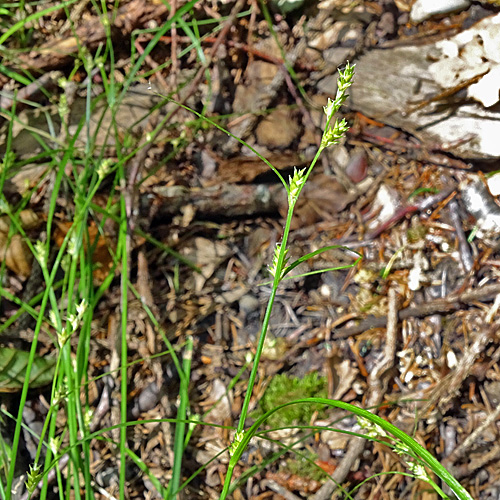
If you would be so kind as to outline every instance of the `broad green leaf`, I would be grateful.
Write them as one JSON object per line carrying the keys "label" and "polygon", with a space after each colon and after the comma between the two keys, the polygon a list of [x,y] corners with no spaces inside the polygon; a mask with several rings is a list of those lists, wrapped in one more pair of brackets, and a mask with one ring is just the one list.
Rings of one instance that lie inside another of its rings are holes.
{"label": "broad green leaf", "polygon": [[[29,352],[5,347],[0,347],[0,392],[15,392],[22,389],[26,373],[26,367],[28,363],[29,356]],[[30,375],[30,380],[29,384],[30,388],[37,388],[42,387],[51,383],[53,378],[56,363],[56,359],[36,355],[34,361]]]}

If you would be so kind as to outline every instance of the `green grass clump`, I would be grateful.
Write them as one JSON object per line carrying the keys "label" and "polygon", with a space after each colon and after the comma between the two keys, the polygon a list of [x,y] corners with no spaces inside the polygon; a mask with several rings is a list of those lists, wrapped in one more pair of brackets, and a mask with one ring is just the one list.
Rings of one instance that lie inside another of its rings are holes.
{"label": "green grass clump", "polygon": [[[311,373],[302,378],[295,377],[284,374],[279,374],[274,377],[267,388],[259,405],[259,410],[255,413],[259,416],[276,407],[294,400],[310,397],[327,397],[327,382],[325,377],[321,377],[316,373]],[[314,412],[319,410],[323,407],[319,405],[292,405],[286,407],[278,413],[272,415],[268,422],[273,427],[296,424],[296,425],[309,424]]]}

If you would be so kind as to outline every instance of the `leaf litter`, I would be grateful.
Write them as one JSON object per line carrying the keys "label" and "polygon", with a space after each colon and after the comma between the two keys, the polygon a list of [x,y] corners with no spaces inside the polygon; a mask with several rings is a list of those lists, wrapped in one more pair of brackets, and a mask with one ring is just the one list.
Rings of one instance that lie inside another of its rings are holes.
{"label": "leaf litter", "polygon": [[[498,121],[490,87],[478,98],[480,80],[472,84],[464,65],[482,48],[479,42],[470,58],[460,47],[464,37],[496,40],[496,6],[472,6],[465,12],[417,25],[408,24],[408,9],[399,2],[397,16],[385,1],[363,5],[323,1],[317,11],[306,9],[302,17],[271,12],[281,52],[258,10],[254,17],[228,17],[227,30],[201,48],[210,57],[204,69],[210,73],[214,94],[203,79],[179,97],[194,108],[207,103],[213,115],[238,112],[226,125],[272,161],[285,175],[309,161],[315,148],[319,115],[310,103],[323,105],[334,92],[335,71],[347,58],[358,65],[348,120],[353,125],[345,142],[318,164],[294,220],[291,251],[294,259],[327,245],[342,244],[364,253],[357,268],[284,281],[270,327],[267,359],[263,363],[251,407],[257,408],[274,374],[303,377],[313,372],[327,377],[329,396],[370,407],[427,446],[477,498],[496,498],[499,472],[499,360],[498,203],[487,181],[499,153],[484,131]],[[128,331],[129,418],[155,421],[134,425],[129,445],[166,487],[173,461],[172,427],[159,419],[175,418],[178,380],[159,331],[144,310],[147,304],[169,340],[180,347],[189,335],[194,342],[190,403],[192,415],[203,415],[205,421],[225,426],[234,426],[246,389],[245,355],[254,348],[269,290],[263,283],[269,279],[266,268],[282,232],[284,209],[276,179],[240,144],[213,128],[193,126],[193,116],[178,110],[136,167],[138,228],[199,266],[199,273],[141,237],[134,238],[131,256],[132,276],[141,298],[130,297]],[[349,489],[375,473],[404,469],[386,448],[353,440],[333,438],[326,429],[297,445],[298,451],[311,450],[322,468]],[[255,439],[248,448],[247,463],[239,464],[236,477],[255,465],[252,482],[237,486],[234,498],[257,498],[263,495],[330,499],[334,483],[314,480],[281,460],[266,466],[266,459],[280,448]],[[116,345],[119,326],[119,277],[115,278],[95,309],[89,357],[92,378],[117,368],[120,363]],[[164,104],[154,119],[148,112],[161,102],[142,79],[130,89],[119,116],[120,139],[131,144],[165,117],[173,106]],[[174,82],[191,81],[201,67],[196,64],[193,50],[171,56],[176,42],[183,49],[187,43],[172,31],[170,41],[156,46],[146,60],[163,92],[178,92]],[[185,478],[229,445],[232,435],[226,428],[202,427],[194,433],[186,451]],[[22,298],[32,266],[25,241],[16,233],[2,246],[6,261],[5,289]],[[33,129],[50,131],[47,114],[27,109],[13,139],[24,168],[40,167],[40,158],[31,165],[25,162],[44,151],[39,143],[22,139]],[[109,443],[94,442],[95,485],[112,495],[118,495],[115,454]],[[96,412],[92,425],[95,429],[116,423],[118,394],[113,377],[94,384]],[[378,495],[379,488],[399,497],[424,493],[422,483],[407,477],[382,476],[361,486],[359,496]],[[223,455],[186,488],[186,497],[217,498],[228,457]],[[166,19],[166,10],[151,5],[136,19],[137,1],[120,5],[119,29],[126,38],[135,26]],[[69,75],[67,54],[46,47],[32,61],[27,53],[21,58],[49,74],[55,66]],[[34,190],[48,196],[49,177],[37,173],[29,213],[42,220],[46,215],[45,201]],[[128,483],[129,496],[159,498],[148,477],[139,473]],[[104,250],[97,264],[104,280],[114,246],[112,232],[104,231],[96,246]],[[305,271],[333,267],[347,256],[331,250],[304,264]],[[87,35],[98,20],[89,6],[76,31],[91,51],[97,46]],[[117,160],[113,136],[99,135],[94,151]],[[211,16],[219,9],[242,9],[241,3],[217,2],[196,10],[196,16]],[[472,76],[496,74],[494,53],[488,52]],[[73,207],[73,199],[58,199],[61,226],[72,224],[63,214]],[[109,114],[101,104],[91,122],[105,131]],[[80,120],[85,92],[83,86],[73,104],[72,119]],[[16,303],[3,299],[3,318],[16,317]],[[341,415],[333,413],[309,422],[325,427]],[[469,87],[453,88],[459,83],[443,71],[458,71]],[[357,431],[354,419],[337,424],[342,430]],[[178,66],[156,70],[164,58],[171,58]],[[89,248],[98,236],[94,222],[89,228]],[[288,72],[278,61],[284,55],[296,72]],[[118,51],[122,69],[130,63],[127,53]],[[364,159],[360,167],[350,165],[348,159]],[[467,29],[467,16],[480,22]],[[86,79],[84,71],[76,72],[75,81]],[[472,104],[461,95],[466,92],[478,102]],[[95,74],[93,90],[102,89]],[[76,148],[86,148],[83,135]],[[430,40],[415,48],[415,40]],[[441,42],[430,39],[440,32]]]}

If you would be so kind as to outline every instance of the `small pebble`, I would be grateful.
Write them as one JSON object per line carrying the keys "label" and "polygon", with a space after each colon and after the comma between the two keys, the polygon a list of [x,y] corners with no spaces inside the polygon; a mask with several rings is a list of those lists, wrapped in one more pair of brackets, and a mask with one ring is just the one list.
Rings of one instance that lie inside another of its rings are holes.
{"label": "small pebble", "polygon": [[259,308],[259,300],[254,296],[250,294],[245,294],[239,301],[239,307],[241,312],[246,316],[255,311]]}

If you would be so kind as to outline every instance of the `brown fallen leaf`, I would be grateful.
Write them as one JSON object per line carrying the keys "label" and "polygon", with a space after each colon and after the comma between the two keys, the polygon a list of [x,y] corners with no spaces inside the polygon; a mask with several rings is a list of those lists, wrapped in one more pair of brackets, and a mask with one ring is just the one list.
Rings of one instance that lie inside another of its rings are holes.
{"label": "brown fallen leaf", "polygon": [[[226,182],[231,183],[250,183],[258,176],[267,172],[271,172],[270,168],[258,157],[248,157],[240,156],[225,160],[221,160],[215,177],[212,183],[208,183],[208,185]],[[271,155],[267,158],[273,166],[279,170],[290,168],[294,166],[299,167],[306,163],[306,160],[298,154],[294,153],[285,153],[277,155]]]}
{"label": "brown fallen leaf", "polygon": [[[0,219],[0,262],[4,260],[6,266],[15,273],[23,277],[28,277],[31,271],[33,256],[23,238],[20,234],[14,234],[9,238],[9,229],[12,224],[8,216],[2,216]],[[20,224],[25,230],[33,229],[39,224],[40,220],[38,216],[31,210],[22,210],[18,216]]]}
{"label": "brown fallen leaf", "polygon": [[31,272],[31,268],[33,257],[27,245],[19,234],[13,235],[9,242],[8,233],[0,232],[0,261],[4,260],[7,267],[15,273],[23,277],[29,276]]}

